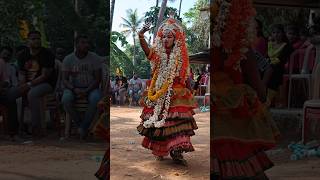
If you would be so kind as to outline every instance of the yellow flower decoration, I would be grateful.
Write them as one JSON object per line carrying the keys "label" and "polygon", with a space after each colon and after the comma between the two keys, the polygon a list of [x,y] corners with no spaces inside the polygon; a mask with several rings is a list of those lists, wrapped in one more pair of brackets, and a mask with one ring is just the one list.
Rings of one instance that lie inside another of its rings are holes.
{"label": "yellow flower decoration", "polygon": [[158,91],[154,94],[153,95],[155,84],[156,84],[156,80],[158,76],[158,70],[156,70],[153,76],[150,86],[148,93],[148,99],[150,99],[152,101],[156,101],[158,99],[167,92],[170,82],[168,81],[165,83],[163,85],[159,91]]}

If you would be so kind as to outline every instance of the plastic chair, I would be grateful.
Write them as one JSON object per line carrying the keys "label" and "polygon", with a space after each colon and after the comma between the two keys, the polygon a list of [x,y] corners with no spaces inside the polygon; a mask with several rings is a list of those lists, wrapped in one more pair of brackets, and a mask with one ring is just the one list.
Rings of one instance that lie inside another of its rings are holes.
{"label": "plastic chair", "polygon": [[[319,64],[320,58],[320,45],[318,45],[316,51],[317,56],[315,64],[312,75],[313,79],[313,93],[312,100],[309,100],[304,103],[303,111],[302,132],[302,142],[305,143],[307,142],[309,133],[308,130],[310,130],[311,126],[311,120],[320,121],[320,83],[319,79],[320,75],[320,62]],[[316,128],[318,127],[314,127],[312,128]]]}
{"label": "plastic chair", "polygon": [[299,79],[306,80],[307,84],[308,98],[309,100],[311,96],[311,75],[309,72],[308,67],[309,63],[308,63],[310,59],[310,55],[314,47],[314,46],[311,45],[305,50],[304,55],[303,66],[300,74],[292,74],[293,70],[294,60],[295,56],[302,50],[298,50],[293,53],[290,57],[289,68],[289,72],[288,77],[289,81],[288,100],[288,110],[290,107],[291,103],[292,85],[292,80],[297,80]]}

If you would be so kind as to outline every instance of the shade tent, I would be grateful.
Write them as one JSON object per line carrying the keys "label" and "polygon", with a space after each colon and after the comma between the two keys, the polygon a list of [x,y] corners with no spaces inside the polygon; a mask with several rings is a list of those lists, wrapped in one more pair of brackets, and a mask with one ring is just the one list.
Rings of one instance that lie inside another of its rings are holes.
{"label": "shade tent", "polygon": [[189,56],[189,60],[191,64],[210,64],[209,54],[209,50],[203,52],[201,52],[194,54],[193,54]]}
{"label": "shade tent", "polygon": [[262,6],[275,7],[300,8],[305,8],[320,9],[320,0],[254,0],[254,4],[257,6]]}

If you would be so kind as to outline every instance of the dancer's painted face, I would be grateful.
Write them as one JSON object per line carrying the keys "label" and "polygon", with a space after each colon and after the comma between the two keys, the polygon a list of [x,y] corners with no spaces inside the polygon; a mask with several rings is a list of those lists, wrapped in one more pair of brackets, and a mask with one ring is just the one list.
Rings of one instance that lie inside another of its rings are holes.
{"label": "dancer's painted face", "polygon": [[169,30],[166,30],[163,35],[162,42],[163,42],[163,46],[167,49],[171,49],[173,47],[175,38],[173,32]]}

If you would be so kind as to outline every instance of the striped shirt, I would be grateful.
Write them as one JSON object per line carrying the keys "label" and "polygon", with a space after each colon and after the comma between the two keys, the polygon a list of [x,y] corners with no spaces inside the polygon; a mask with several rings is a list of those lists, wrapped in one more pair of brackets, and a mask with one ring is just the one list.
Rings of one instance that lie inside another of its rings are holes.
{"label": "striped shirt", "polygon": [[261,73],[268,69],[270,66],[270,60],[262,55],[257,51],[254,51],[254,55],[255,53],[258,68]]}

